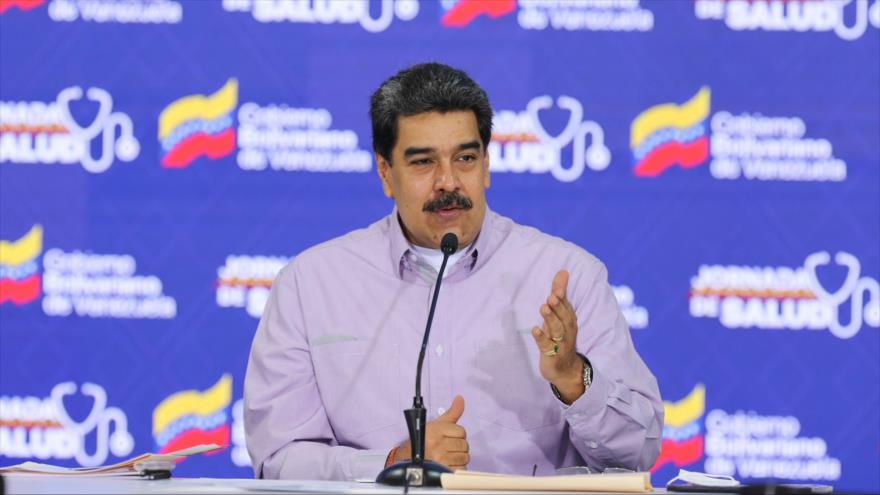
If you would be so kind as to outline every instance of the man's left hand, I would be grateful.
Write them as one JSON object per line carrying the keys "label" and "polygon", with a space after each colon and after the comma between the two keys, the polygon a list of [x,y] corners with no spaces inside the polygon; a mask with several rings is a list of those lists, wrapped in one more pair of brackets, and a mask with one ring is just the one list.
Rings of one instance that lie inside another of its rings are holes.
{"label": "man's left hand", "polygon": [[533,327],[532,334],[540,354],[539,368],[541,376],[556,387],[565,403],[571,404],[585,392],[583,379],[584,361],[577,353],[576,342],[578,327],[576,314],[566,295],[569,273],[561,269],[553,279],[550,293],[545,304],[540,307],[540,313],[543,319],[543,327]]}

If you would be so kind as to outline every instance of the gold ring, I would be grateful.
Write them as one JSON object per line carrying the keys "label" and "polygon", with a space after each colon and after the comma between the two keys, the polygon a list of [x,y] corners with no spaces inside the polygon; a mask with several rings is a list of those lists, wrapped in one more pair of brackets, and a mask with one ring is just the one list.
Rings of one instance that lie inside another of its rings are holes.
{"label": "gold ring", "polygon": [[564,340],[564,336],[560,335],[562,336],[555,337],[551,337],[551,340],[556,343],[562,342]]}
{"label": "gold ring", "polygon": [[553,349],[549,351],[545,351],[544,354],[546,356],[552,357],[557,355],[558,353],[558,344],[554,343]]}

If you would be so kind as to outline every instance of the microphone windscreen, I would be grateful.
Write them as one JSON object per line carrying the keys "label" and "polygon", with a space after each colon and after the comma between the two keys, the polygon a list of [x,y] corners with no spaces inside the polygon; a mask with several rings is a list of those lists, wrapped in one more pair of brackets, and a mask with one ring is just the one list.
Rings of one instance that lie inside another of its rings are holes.
{"label": "microphone windscreen", "polygon": [[445,255],[450,255],[456,252],[458,248],[459,242],[458,237],[452,232],[445,234],[441,240],[441,250]]}

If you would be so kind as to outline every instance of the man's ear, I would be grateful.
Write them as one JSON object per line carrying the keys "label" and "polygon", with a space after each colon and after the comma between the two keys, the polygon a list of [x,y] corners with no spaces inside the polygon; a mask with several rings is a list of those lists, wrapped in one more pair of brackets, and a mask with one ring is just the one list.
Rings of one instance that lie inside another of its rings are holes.
{"label": "man's ear", "polygon": [[388,198],[393,198],[392,172],[390,163],[383,157],[379,153],[375,153],[375,157],[377,165],[377,172],[381,180],[384,193]]}
{"label": "man's ear", "polygon": [[484,176],[483,181],[484,189],[488,189],[490,186],[490,159],[488,153],[484,151],[484,160],[483,165],[484,169],[483,172]]}

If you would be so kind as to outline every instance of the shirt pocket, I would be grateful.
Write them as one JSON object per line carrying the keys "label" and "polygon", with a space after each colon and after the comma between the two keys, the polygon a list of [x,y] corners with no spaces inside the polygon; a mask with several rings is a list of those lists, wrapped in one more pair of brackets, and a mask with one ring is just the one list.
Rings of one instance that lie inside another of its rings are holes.
{"label": "shirt pocket", "polygon": [[497,346],[489,345],[481,347],[472,359],[473,372],[468,381],[476,399],[470,404],[466,404],[465,414],[473,413],[476,418],[511,430],[526,431],[560,423],[564,420],[560,404],[553,394],[547,381],[542,378],[538,369],[537,355],[523,343]]}
{"label": "shirt pocket", "polygon": [[374,340],[354,339],[338,339],[312,346],[312,356],[319,392],[328,418],[338,443],[358,438],[377,430],[404,423],[400,394],[398,345],[379,345]]}

